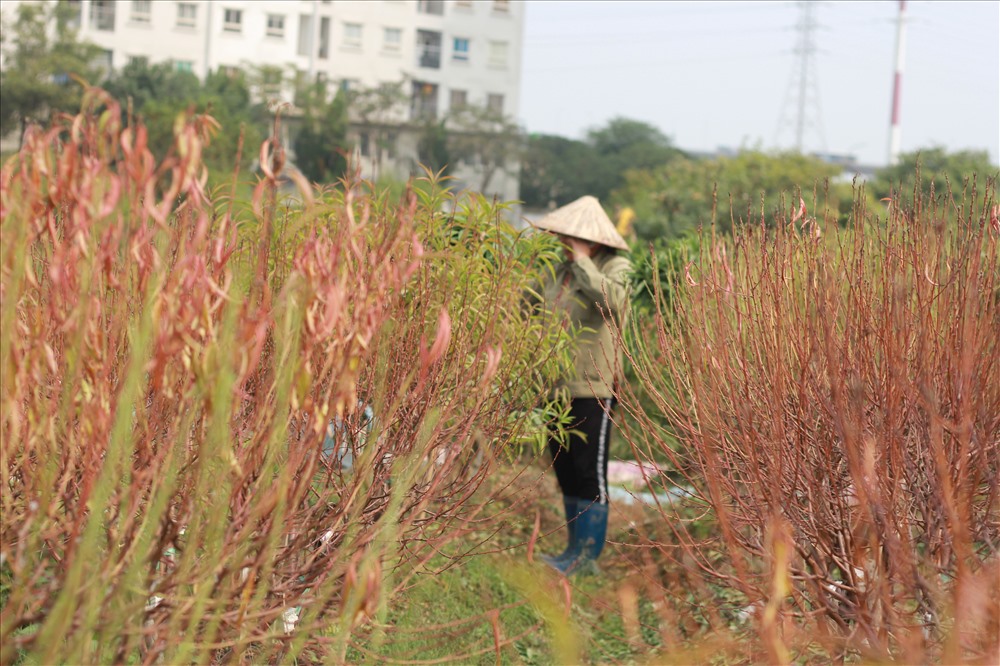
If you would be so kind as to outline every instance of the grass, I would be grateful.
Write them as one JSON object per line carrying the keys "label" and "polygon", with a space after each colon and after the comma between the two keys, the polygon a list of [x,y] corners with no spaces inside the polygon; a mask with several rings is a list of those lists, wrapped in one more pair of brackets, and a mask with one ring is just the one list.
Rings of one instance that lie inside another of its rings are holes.
{"label": "grass", "polygon": [[[500,555],[485,555],[468,559],[463,565],[449,569],[439,574],[424,575],[387,616],[386,628],[391,628],[391,635],[376,652],[386,661],[403,660],[452,660],[478,664],[495,663],[494,620],[501,637],[523,637],[501,647],[500,656],[503,663],[544,663],[540,659],[551,650],[549,641],[540,625],[542,618],[520,593],[517,587],[504,573],[513,567],[508,557]],[[494,613],[483,614],[484,608],[499,609]],[[354,655],[360,657],[365,654],[355,648]],[[431,565],[445,563],[443,559]]]}
{"label": "grass", "polygon": [[[558,552],[564,539],[559,493],[544,461],[521,461],[496,471],[486,492],[498,496],[482,520],[491,530],[472,534],[471,541],[484,540],[478,554],[454,560],[464,544],[455,544],[433,560],[376,626],[348,652],[348,662],[497,664],[642,663],[704,658],[726,658],[729,642],[714,637],[708,617],[693,611],[678,619],[665,608],[689,604],[693,610],[700,602],[695,592],[680,586],[671,590],[668,581],[680,579],[678,572],[667,570],[648,559],[649,548],[641,547],[658,516],[656,510],[640,506],[613,505],[609,529],[609,542],[599,562],[599,574],[564,579],[538,560],[539,552]],[[739,603],[725,587],[714,588],[718,605],[736,608]],[[531,563],[527,559],[537,513],[539,526]],[[720,628],[725,634],[746,629],[746,622]]]}

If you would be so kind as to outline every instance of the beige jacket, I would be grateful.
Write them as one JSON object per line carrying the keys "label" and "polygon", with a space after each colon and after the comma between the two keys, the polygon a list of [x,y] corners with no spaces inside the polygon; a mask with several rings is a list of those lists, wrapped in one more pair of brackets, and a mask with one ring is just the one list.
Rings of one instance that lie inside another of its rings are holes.
{"label": "beige jacket", "polygon": [[632,267],[627,257],[609,253],[600,253],[594,258],[582,256],[573,261],[564,262],[543,286],[541,292],[546,307],[558,316],[568,315],[568,320],[579,332],[576,343],[574,372],[559,383],[557,389],[567,389],[571,397],[611,398],[613,385],[621,378],[622,360],[620,351],[614,345],[610,327],[604,317],[611,317],[620,324],[627,314],[628,302],[627,276]]}

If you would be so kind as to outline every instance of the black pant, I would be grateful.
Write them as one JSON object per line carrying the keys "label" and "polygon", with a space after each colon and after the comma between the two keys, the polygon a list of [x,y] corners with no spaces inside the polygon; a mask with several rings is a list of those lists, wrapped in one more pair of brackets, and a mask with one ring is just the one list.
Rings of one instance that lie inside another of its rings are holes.
{"label": "black pant", "polygon": [[557,439],[549,437],[549,449],[553,459],[553,465],[562,494],[604,504],[608,503],[607,476],[611,429],[610,415],[615,405],[614,398],[572,398],[570,408],[570,423],[567,429],[579,431],[570,433],[567,445],[562,447]]}

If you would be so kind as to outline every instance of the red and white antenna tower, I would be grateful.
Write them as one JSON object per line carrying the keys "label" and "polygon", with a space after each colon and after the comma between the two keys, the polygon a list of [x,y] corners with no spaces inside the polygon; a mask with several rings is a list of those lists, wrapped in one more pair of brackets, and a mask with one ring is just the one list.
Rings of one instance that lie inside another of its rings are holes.
{"label": "red and white antenna tower", "polygon": [[897,24],[897,44],[892,99],[889,150],[889,164],[893,165],[898,162],[901,145],[900,110],[901,82],[904,66],[905,48],[905,12],[906,4],[905,0],[900,0]]}

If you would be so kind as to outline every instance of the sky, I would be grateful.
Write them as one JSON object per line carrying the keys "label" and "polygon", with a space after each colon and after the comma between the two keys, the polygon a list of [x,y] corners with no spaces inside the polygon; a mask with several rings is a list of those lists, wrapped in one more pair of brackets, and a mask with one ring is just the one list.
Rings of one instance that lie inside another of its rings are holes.
{"label": "sky", "polygon": [[[678,148],[701,152],[727,148],[792,149],[797,140],[801,32],[796,28],[804,16],[798,2],[768,2],[585,0],[528,0],[526,10],[519,119],[529,133],[553,134],[578,139],[617,115],[655,124]],[[951,150],[987,150],[994,165],[1000,157],[1000,1],[909,1],[905,5],[905,54],[901,88],[900,120],[902,153],[939,145]],[[895,68],[898,1],[813,1],[813,53],[803,121],[803,151],[854,155],[862,165],[881,166],[888,163],[892,85]]]}

